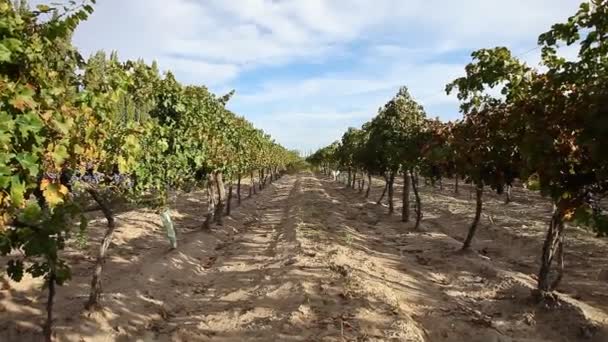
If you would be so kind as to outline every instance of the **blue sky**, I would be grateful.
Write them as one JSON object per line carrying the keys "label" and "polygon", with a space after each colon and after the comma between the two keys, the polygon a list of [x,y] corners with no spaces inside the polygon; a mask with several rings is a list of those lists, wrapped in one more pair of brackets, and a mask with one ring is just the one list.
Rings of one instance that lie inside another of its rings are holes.
{"label": "blue sky", "polygon": [[189,84],[203,84],[220,94],[235,88],[237,93],[228,106],[272,135],[277,141],[290,148],[309,150],[331,143],[349,126],[358,126],[370,119],[401,85],[406,85],[430,116],[448,120],[459,117],[457,100],[442,92],[446,83],[461,75],[472,50],[485,47],[507,46],[531,64],[538,64],[539,50],[522,54],[535,47],[537,36],[556,22],[563,21],[577,10],[579,0],[409,0],[171,0],[98,0],[95,14],[77,29],[74,42],[86,56],[100,49],[117,51],[123,59],[143,58],[147,61],[157,60],[162,69],[173,71],[180,81]]}

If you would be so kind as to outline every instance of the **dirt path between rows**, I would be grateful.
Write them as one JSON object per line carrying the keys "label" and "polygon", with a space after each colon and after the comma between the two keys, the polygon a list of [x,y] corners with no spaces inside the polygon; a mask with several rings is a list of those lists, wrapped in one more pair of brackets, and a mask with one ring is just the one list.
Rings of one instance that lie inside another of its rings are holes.
{"label": "dirt path between rows", "polygon": [[[81,309],[88,282],[86,261],[77,264],[73,281],[61,288],[57,303],[57,341],[470,341],[474,342],[541,341],[608,341],[605,327],[589,320],[575,303],[564,302],[560,307],[549,309],[530,302],[530,278],[474,253],[457,254],[459,241],[440,232],[407,232],[397,220],[386,216],[382,207],[370,203],[358,194],[338,183],[306,173],[284,177],[238,208],[222,227],[216,227],[210,233],[193,230],[181,233],[178,251],[167,252],[165,243],[152,215],[127,213],[122,216],[122,226],[108,266],[105,282],[104,311],[89,315]],[[0,341],[35,341],[44,299],[36,295],[39,284],[32,280],[1,291]],[[198,227],[201,204],[194,196],[185,196],[175,214],[182,226]]]}

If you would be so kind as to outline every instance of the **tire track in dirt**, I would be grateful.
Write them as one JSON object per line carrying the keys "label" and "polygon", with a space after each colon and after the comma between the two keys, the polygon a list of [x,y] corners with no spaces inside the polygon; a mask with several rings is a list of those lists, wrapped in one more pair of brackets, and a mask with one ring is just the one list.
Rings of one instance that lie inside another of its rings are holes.
{"label": "tire track in dirt", "polygon": [[259,205],[248,229],[235,240],[228,244],[217,246],[217,256],[212,256],[208,272],[201,280],[197,292],[186,306],[180,309],[162,328],[154,340],[165,341],[197,341],[201,340],[228,341],[236,341],[245,338],[252,340],[267,340],[280,329],[289,314],[304,300],[299,284],[290,273],[293,258],[299,250],[295,235],[296,203],[300,187],[298,178],[289,176],[275,184],[269,196],[270,200]]}
{"label": "tire track in dirt", "polygon": [[426,334],[412,316],[413,310],[403,307],[393,288],[410,289],[411,302],[421,300],[424,295],[421,291],[413,290],[417,281],[411,277],[404,276],[383,265],[384,259],[376,254],[369,246],[370,241],[358,232],[365,222],[351,219],[347,204],[328,192],[324,185],[315,177],[311,175],[306,177],[309,196],[304,207],[308,210],[305,216],[306,230],[302,229],[304,250],[316,256],[315,261],[320,263],[329,279],[320,285],[320,294],[328,300],[334,300],[333,305],[312,309],[321,312],[322,321],[333,321],[340,329],[339,338],[348,341],[427,341]]}
{"label": "tire track in dirt", "polygon": [[[347,226],[344,209],[328,196],[319,180],[310,174],[304,174],[297,177],[288,177],[275,185],[270,201],[259,206],[252,225],[233,242],[221,247],[207,274],[201,277],[201,285],[186,305],[170,312],[167,322],[148,335],[157,341],[348,341],[379,341],[392,340],[425,341],[425,334],[411,316],[412,310],[401,305],[399,296],[389,287],[401,287],[403,275],[381,265],[384,260],[367,257],[369,250],[350,241],[348,237],[352,228]],[[422,291],[412,290],[407,293],[412,296],[423,296]],[[409,285],[414,287],[417,281],[409,276]]]}

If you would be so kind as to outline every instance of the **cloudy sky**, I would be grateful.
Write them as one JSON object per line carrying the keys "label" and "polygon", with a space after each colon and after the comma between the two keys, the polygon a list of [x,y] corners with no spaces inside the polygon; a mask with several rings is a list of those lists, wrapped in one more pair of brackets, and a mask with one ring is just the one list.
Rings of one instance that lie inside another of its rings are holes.
{"label": "cloudy sky", "polygon": [[457,101],[443,92],[445,84],[461,74],[472,50],[499,45],[506,46],[532,64],[537,63],[539,51],[535,49],[537,36],[556,22],[562,21],[575,12],[580,1],[574,0],[245,0],[98,0],[95,14],[77,29],[74,40],[86,56],[99,49],[117,50],[121,58],[130,59],[142,57],[147,61],[157,60],[163,70],[172,70],[181,81],[188,84],[203,84],[220,94],[236,88],[236,95],[228,105],[231,109],[243,115],[288,147],[309,150],[329,143],[338,138],[347,127],[360,125],[371,118],[379,107],[389,99],[401,85],[407,85],[431,116],[447,120],[459,118]]}

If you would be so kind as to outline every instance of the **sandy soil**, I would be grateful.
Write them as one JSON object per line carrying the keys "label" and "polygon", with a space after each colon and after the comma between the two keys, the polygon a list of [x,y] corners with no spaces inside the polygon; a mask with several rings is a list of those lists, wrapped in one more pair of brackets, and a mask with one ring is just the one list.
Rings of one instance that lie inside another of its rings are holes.
{"label": "sandy soil", "polygon": [[[72,247],[66,253],[74,266],[74,280],[59,289],[56,305],[56,341],[467,341],[608,341],[606,283],[597,279],[598,267],[605,264],[606,243],[580,231],[570,233],[567,273],[559,308],[545,308],[529,300],[541,239],[546,204],[540,199],[516,193],[516,203],[505,207],[496,198],[488,204],[488,213],[475,244],[480,253],[458,254],[459,240],[464,236],[473,205],[465,189],[459,197],[428,187],[423,188],[425,211],[424,232],[411,232],[411,226],[385,214],[386,208],[373,204],[382,188],[376,186],[370,199],[329,179],[306,173],[284,177],[253,198],[245,201],[222,226],[207,232],[200,231],[204,201],[201,193],[180,195],[174,214],[179,232],[179,249],[170,252],[157,214],[146,210],[127,210],[118,215],[119,228],[104,275],[104,311],[89,313],[83,310],[94,253],[105,223],[98,215],[91,225],[92,238],[87,249]],[[0,341],[39,341],[45,296],[39,281],[28,278],[18,284],[5,280],[0,291]]]}

